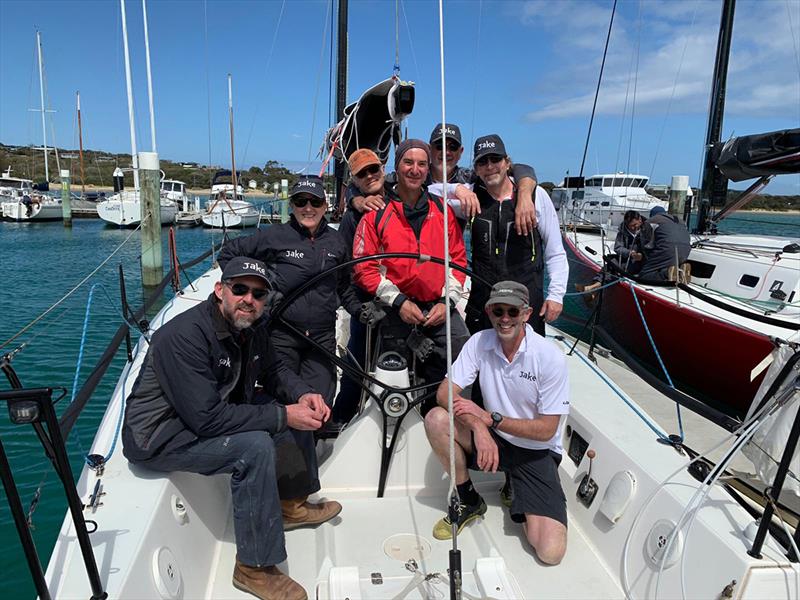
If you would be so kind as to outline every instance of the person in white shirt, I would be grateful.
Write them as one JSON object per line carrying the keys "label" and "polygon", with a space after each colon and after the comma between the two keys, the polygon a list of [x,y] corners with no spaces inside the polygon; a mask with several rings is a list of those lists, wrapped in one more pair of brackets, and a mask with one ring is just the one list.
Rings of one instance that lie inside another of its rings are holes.
{"label": "person in white shirt", "polygon": [[[459,498],[455,525],[459,532],[468,523],[479,518],[488,510],[485,502],[472,485],[468,469],[496,472],[499,468],[510,476],[514,491],[510,512],[512,520],[522,523],[527,539],[542,563],[554,565],[560,562],[566,551],[567,529],[566,500],[559,481],[558,470],[563,450],[561,443],[561,422],[569,412],[569,390],[565,355],[554,344],[536,333],[526,322],[532,311],[527,286],[513,281],[500,281],[492,287],[485,309],[493,328],[473,335],[464,346],[452,368],[452,381],[444,380],[437,391],[438,406],[430,411],[425,418],[426,433],[433,449],[445,468],[449,470],[449,420],[447,410],[448,385],[452,385],[455,419],[455,481]],[[461,396],[462,389],[474,383],[479,372],[485,409]],[[436,523],[433,534],[436,539],[448,539],[452,537],[453,519],[448,515]]]}

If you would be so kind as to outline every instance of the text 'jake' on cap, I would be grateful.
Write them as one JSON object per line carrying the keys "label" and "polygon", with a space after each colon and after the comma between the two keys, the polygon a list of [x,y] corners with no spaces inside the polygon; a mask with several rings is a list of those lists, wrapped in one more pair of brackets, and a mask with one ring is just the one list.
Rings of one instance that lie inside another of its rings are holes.
{"label": "text 'jake' on cap", "polygon": [[438,142],[441,142],[442,135],[444,134],[445,138],[454,140],[461,146],[462,142],[460,129],[457,125],[449,123],[442,124],[440,123],[435,126],[431,134],[429,142],[432,145]]}
{"label": "text 'jake' on cap", "polygon": [[246,257],[235,257],[227,263],[222,273],[221,281],[227,281],[235,278],[247,276],[254,276],[263,279],[269,287],[271,284],[267,276],[267,270],[266,266],[262,261]]}
{"label": "text 'jake' on cap", "polygon": [[498,155],[504,157],[508,156],[502,139],[497,134],[491,134],[477,138],[474,145],[474,161],[476,161],[484,156],[491,155]]}
{"label": "text 'jake' on cap", "polygon": [[504,304],[521,307],[529,305],[529,293],[527,287],[520,283],[508,280],[496,283],[492,288],[489,298],[485,306],[489,306],[495,304]]}
{"label": "text 'jake' on cap", "polygon": [[318,198],[325,199],[325,194],[322,179],[317,176],[301,176],[292,187],[289,195],[293,197],[296,195],[305,194],[309,194]]}

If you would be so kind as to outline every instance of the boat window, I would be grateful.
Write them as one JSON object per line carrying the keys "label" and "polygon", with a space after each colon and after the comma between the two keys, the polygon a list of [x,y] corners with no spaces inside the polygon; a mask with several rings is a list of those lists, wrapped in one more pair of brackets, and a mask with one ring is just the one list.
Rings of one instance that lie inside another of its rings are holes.
{"label": "boat window", "polygon": [[605,186],[609,187],[613,185],[613,179],[611,178],[604,178],[603,181],[603,186]]}
{"label": "boat window", "polygon": [[759,280],[759,276],[749,275],[746,274],[741,277],[739,281],[739,285],[746,286],[744,287],[754,288],[757,284]]}
{"label": "boat window", "polygon": [[716,265],[696,260],[691,259],[688,261],[691,265],[691,273],[692,277],[704,279],[710,279],[715,270]]}
{"label": "boat window", "polygon": [[587,182],[587,186],[591,186],[598,187],[602,185],[602,178],[593,178],[595,179],[591,179]]}
{"label": "boat window", "polygon": [[629,178],[624,178],[622,186],[629,187],[633,185],[633,178],[627,177]]}
{"label": "boat window", "polygon": [[608,201],[603,201],[602,203],[601,201],[601,206],[610,206],[610,202]]}
{"label": "boat window", "polygon": [[624,178],[620,177],[615,177],[613,181],[613,185],[616,187],[622,186],[623,184]]}

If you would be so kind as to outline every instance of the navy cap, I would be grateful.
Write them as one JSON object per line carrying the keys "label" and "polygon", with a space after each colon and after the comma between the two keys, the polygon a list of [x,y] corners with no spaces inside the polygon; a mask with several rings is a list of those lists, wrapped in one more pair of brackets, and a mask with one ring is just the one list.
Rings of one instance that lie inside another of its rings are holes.
{"label": "navy cap", "polygon": [[655,205],[657,206],[652,207],[649,213],[649,216],[652,217],[659,214],[666,213],[666,211],[664,207],[659,205]]}
{"label": "navy cap", "polygon": [[474,145],[474,156],[473,160],[476,161],[484,156],[491,155],[498,155],[504,157],[508,156],[502,139],[497,134],[491,134],[477,138]]}
{"label": "navy cap", "polygon": [[301,176],[298,180],[292,187],[290,192],[290,196],[293,197],[300,194],[309,194],[318,198],[324,199],[326,198],[322,180],[319,176]]}
{"label": "navy cap", "polygon": [[455,141],[460,145],[462,145],[462,141],[460,129],[457,125],[449,123],[445,123],[443,127],[442,123],[438,123],[431,133],[429,142],[431,145],[441,140],[443,133],[444,133],[446,139],[451,139]]}
{"label": "navy cap", "polygon": [[267,283],[268,287],[272,287],[267,275],[267,270],[266,265],[262,261],[247,257],[235,257],[228,262],[223,270],[221,280],[224,281],[240,277],[249,276],[253,276],[261,278]]}

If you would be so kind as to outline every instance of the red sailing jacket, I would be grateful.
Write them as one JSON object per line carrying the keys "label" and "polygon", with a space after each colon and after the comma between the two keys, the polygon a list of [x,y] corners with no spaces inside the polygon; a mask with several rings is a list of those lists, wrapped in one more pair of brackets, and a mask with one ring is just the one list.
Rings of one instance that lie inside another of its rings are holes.
{"label": "red sailing jacket", "polygon": [[[433,197],[425,191],[428,204],[428,211],[423,222],[418,240],[404,213],[403,204],[396,196],[386,196],[387,204],[385,209],[364,215],[357,228],[353,246],[353,257],[357,258],[381,253],[405,253],[420,254],[443,258],[444,233],[444,217],[441,199]],[[413,300],[421,302],[434,302],[444,297],[444,265],[431,262],[420,263],[411,259],[384,259],[380,261],[365,261],[354,266],[354,281],[360,287],[390,305],[401,293]],[[449,252],[452,263],[466,268],[466,255],[462,234],[452,210],[448,206]],[[464,273],[451,269],[453,298],[461,292],[466,277]]]}

